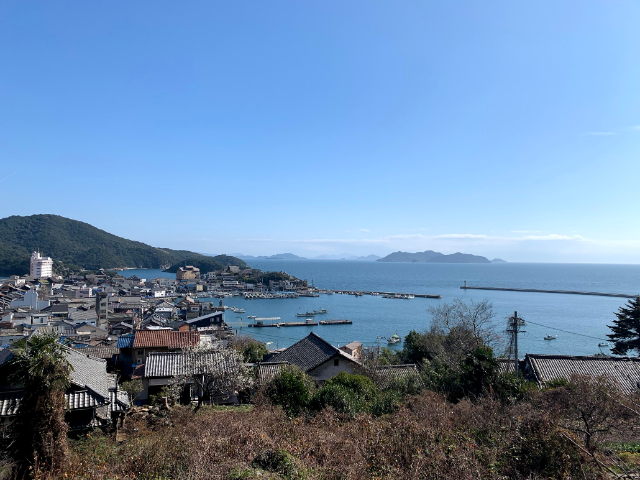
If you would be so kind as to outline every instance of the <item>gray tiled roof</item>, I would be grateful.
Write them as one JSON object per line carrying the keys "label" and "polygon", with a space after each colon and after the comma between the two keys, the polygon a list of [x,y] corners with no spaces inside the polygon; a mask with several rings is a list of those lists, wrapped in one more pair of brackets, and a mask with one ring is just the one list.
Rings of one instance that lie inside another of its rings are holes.
{"label": "gray tiled roof", "polygon": [[144,377],[170,377],[192,373],[200,365],[206,364],[219,366],[225,369],[225,356],[217,352],[209,352],[197,353],[194,361],[190,361],[190,354],[186,354],[182,352],[152,352],[147,357],[144,372]]}
{"label": "gray tiled roof", "polygon": [[304,371],[307,372],[318,366],[337,355],[358,363],[353,357],[335,347],[328,342],[312,332],[308,336],[294,344],[280,353],[270,358],[271,362],[287,362],[296,365]]}
{"label": "gray tiled roof", "polygon": [[114,388],[109,390],[111,404],[110,405],[110,411],[121,411],[128,410],[130,405],[127,393],[121,390],[116,391]]}
{"label": "gray tiled roof", "polygon": [[[68,390],[65,394],[65,400],[69,410],[73,410],[93,408],[108,404],[110,399],[99,395],[90,390],[82,390],[72,391]],[[21,400],[24,394],[22,390],[19,391],[0,392],[0,416],[11,416],[16,414]]]}
{"label": "gray tiled roof", "polygon": [[10,416],[16,414],[18,405],[20,400],[23,396],[24,392],[21,390],[15,391],[0,392],[0,416]]}
{"label": "gray tiled roof", "polygon": [[111,359],[115,355],[119,354],[119,348],[112,346],[96,346],[92,347],[77,347],[74,349],[83,354],[92,356],[96,358],[105,359]]}
{"label": "gray tiled roof", "polygon": [[109,378],[106,372],[106,361],[98,358],[83,354],[78,351],[68,347],[64,347],[67,351],[67,358],[73,369],[71,373],[71,383],[81,388],[86,388],[105,398],[109,398]]}
{"label": "gray tiled roof", "polygon": [[69,409],[71,410],[92,408],[107,404],[109,401],[109,397],[104,397],[91,390],[71,391],[68,390],[65,394],[65,399]]}
{"label": "gray tiled roof", "polygon": [[289,363],[285,362],[265,362],[258,364],[256,374],[258,383],[263,384],[268,382],[281,372],[283,367]]}
{"label": "gray tiled roof", "polygon": [[531,373],[540,385],[555,379],[564,379],[569,380],[572,374],[597,377],[603,377],[614,382],[625,393],[636,392],[640,387],[640,358],[630,357],[574,356],[527,354],[525,361],[531,369]]}

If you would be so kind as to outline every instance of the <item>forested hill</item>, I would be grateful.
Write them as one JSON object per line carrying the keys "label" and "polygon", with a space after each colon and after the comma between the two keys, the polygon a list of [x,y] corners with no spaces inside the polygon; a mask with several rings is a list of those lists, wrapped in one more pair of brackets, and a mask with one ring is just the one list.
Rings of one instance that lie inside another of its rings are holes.
{"label": "forested hill", "polygon": [[230,265],[237,266],[243,269],[250,268],[248,264],[242,260],[236,257],[225,255],[219,255],[211,257],[198,257],[186,259],[177,264],[172,265],[172,266],[164,271],[172,273],[177,272],[178,268],[185,265],[189,265],[199,268],[201,273],[206,273],[218,270],[223,270]]}
{"label": "forested hill", "polygon": [[86,223],[55,215],[34,215],[30,216],[13,216],[0,219],[0,275],[20,274],[29,274],[29,258],[32,251],[39,250],[43,255],[52,257],[58,270],[63,266],[73,269],[82,268],[91,270],[123,267],[158,268],[162,266],[178,264],[187,259],[211,258],[189,251],[153,247],[140,242],[128,240],[111,234]]}

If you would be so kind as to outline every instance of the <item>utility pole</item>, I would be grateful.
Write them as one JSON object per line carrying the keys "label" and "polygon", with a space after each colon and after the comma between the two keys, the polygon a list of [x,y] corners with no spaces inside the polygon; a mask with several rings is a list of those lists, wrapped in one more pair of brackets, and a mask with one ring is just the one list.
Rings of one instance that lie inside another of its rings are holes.
{"label": "utility pole", "polygon": [[518,374],[519,367],[518,348],[518,337],[520,322],[525,323],[520,319],[518,318],[517,311],[515,311],[513,316],[509,318],[508,327],[507,332],[511,334],[511,344],[514,348],[514,370],[516,377]]}

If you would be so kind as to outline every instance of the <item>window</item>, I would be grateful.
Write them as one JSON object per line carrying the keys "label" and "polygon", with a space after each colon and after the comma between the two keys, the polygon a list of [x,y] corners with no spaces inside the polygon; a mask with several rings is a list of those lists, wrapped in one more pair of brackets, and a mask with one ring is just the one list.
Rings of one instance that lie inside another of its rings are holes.
{"label": "window", "polygon": [[138,350],[137,353],[137,355],[142,356],[140,355],[144,355],[144,351],[142,350]]}
{"label": "window", "polygon": [[339,366],[339,359],[334,359],[334,366]]}

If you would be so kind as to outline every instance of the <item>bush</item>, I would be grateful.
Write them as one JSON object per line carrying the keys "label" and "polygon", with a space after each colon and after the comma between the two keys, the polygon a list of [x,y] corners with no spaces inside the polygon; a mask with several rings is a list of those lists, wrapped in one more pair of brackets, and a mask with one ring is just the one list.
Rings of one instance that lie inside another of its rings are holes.
{"label": "bush", "polygon": [[320,410],[331,406],[336,412],[352,415],[363,412],[368,412],[372,403],[379,397],[379,391],[371,379],[362,375],[347,374],[341,371],[338,375],[326,382],[324,386],[313,396],[311,403],[312,408],[316,410]]}
{"label": "bush", "polygon": [[293,458],[289,453],[284,450],[267,449],[256,456],[252,463],[252,467],[260,468],[267,471],[277,473],[289,477],[297,473],[297,469]]}
{"label": "bush", "polygon": [[265,391],[266,395],[273,404],[281,406],[289,417],[294,417],[299,415],[307,408],[313,389],[313,382],[307,375],[298,368],[293,366],[287,366],[267,384]]}

